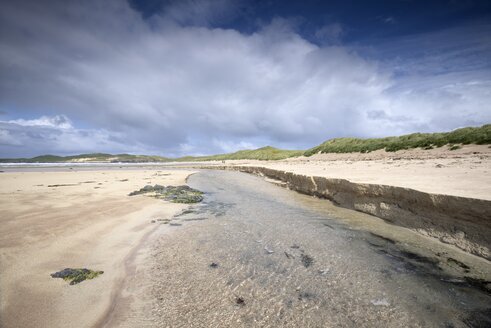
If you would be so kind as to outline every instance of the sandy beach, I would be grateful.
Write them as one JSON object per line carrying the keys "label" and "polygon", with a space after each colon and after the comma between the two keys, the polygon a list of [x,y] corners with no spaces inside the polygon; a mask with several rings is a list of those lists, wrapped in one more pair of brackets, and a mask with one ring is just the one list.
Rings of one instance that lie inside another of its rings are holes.
{"label": "sandy beach", "polygon": [[[171,203],[142,195],[130,198],[127,194],[149,184],[182,185],[195,170],[180,168],[136,167],[70,167],[23,169],[8,169],[0,174],[0,269],[1,327],[155,327],[171,323],[176,326],[197,325],[200,321],[224,325],[232,319],[247,327],[243,320],[270,320],[258,310],[243,310],[235,304],[236,291],[243,288],[242,279],[235,282],[238,269],[248,282],[251,268],[246,265],[235,268],[236,256],[259,259],[270,254],[260,247],[257,254],[251,245],[260,245],[262,230],[257,231],[258,236],[243,241],[243,249],[229,246],[227,236],[217,245],[206,246],[209,241],[218,242],[223,234],[240,238],[254,226],[271,225],[271,238],[277,238],[275,224],[274,211],[249,227],[238,219],[249,207],[233,212],[238,205],[236,200],[227,205],[211,202],[196,207],[192,216],[174,216],[189,206]],[[452,152],[439,149],[428,151],[416,150],[391,153],[377,152],[366,154],[322,154],[279,161],[225,161],[227,166],[259,166],[306,175],[346,179],[353,182],[381,184],[411,188],[422,191],[491,200],[491,150],[486,146],[467,146]],[[341,213],[345,224],[398,240],[409,248],[414,244],[418,252],[441,249],[430,255],[436,263],[461,279],[463,274],[489,278],[489,262],[431,238],[427,239],[407,229],[384,223],[382,228],[369,224],[375,218],[346,209],[337,209],[331,204],[328,212]],[[49,275],[65,268],[86,268],[105,271],[98,277],[72,286],[61,279],[54,279]],[[298,235],[298,243],[316,249],[318,262],[325,255],[325,266],[333,266],[328,257],[350,248],[323,253],[324,246],[308,243],[303,238],[314,234],[315,229]],[[219,280],[209,268],[214,253],[220,258],[226,274]],[[401,314],[378,312],[384,320],[407,321],[403,314],[410,309],[400,303]],[[197,296],[207,288],[210,297],[196,303],[189,295]],[[229,312],[229,317],[210,311],[217,303]],[[255,180],[247,180],[237,180],[235,192],[242,192],[241,183],[248,181],[252,191]],[[310,222],[305,227],[293,217],[294,230],[311,229]],[[274,313],[285,311],[285,307],[276,302],[270,310]],[[358,226],[348,220],[352,215],[363,217]],[[253,284],[242,291],[247,296],[259,287]],[[357,320],[369,320],[370,305]],[[261,308],[269,302],[266,298],[250,306]],[[158,219],[173,220],[173,226],[159,224]],[[462,274],[462,267],[453,263],[464,263],[470,269]],[[337,269],[350,270],[348,264],[336,264]],[[213,192],[222,192],[226,179]],[[280,246],[290,252],[287,239]],[[293,292],[273,297],[295,297]],[[205,162],[205,166],[224,164],[221,162]],[[343,243],[339,241],[325,249],[333,249]],[[375,282],[383,278],[370,271]],[[279,190],[271,189],[272,202]],[[303,299],[295,309],[302,313]],[[228,223],[221,223],[221,215],[226,215]],[[403,241],[406,235],[419,241]],[[248,303],[257,296],[252,294],[246,297]],[[200,166],[195,163],[180,164],[180,166]],[[287,265],[279,256],[279,266]],[[372,289],[373,297],[377,297],[378,289]],[[364,307],[372,301],[367,299],[362,301]],[[317,242],[322,243],[324,236],[320,234]],[[253,212],[243,218],[257,217]],[[266,257],[264,272],[269,270]],[[309,198],[301,198],[301,202],[310,202]],[[382,284],[376,288],[384,289],[387,285]],[[226,288],[232,282],[233,289]]]}
{"label": "sandy beach", "polygon": [[[0,223],[2,227],[0,235],[0,267],[1,327],[89,327],[105,323],[110,315],[115,299],[120,293],[123,282],[128,278],[138,250],[152,231],[159,225],[151,222],[152,219],[171,217],[187,205],[170,203],[148,197],[128,197],[128,193],[149,184],[176,185],[184,184],[191,171],[123,170],[99,170],[79,171],[75,169],[67,172],[5,172],[0,174]],[[72,286],[61,279],[52,279],[49,274],[68,267],[75,268],[86,268],[105,271],[101,276]]]}

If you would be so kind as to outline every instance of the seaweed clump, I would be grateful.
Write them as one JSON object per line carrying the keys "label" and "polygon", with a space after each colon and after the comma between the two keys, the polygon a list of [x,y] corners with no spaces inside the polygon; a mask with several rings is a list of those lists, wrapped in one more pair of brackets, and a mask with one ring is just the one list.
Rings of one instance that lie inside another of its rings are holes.
{"label": "seaweed clump", "polygon": [[74,285],[79,283],[85,280],[93,279],[100,275],[104,273],[103,271],[94,271],[89,269],[83,268],[78,268],[74,269],[70,268],[66,268],[62,270],[52,274],[51,275],[52,278],[61,278],[66,281],[69,281],[69,285]]}
{"label": "seaweed clump", "polygon": [[155,186],[148,185],[140,189],[141,190],[131,192],[128,196],[132,196],[142,194],[153,193],[153,197],[176,203],[182,203],[186,204],[202,202],[203,198],[203,192],[192,188],[186,185],[176,186],[164,186],[156,184]]}

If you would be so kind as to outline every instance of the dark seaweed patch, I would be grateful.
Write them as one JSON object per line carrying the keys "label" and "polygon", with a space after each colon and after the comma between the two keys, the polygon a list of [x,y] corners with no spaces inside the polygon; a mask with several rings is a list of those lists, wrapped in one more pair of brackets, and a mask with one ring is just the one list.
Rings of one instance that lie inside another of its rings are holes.
{"label": "dark seaweed patch", "polygon": [[62,270],[52,274],[51,275],[52,278],[61,278],[66,281],[68,281],[70,285],[74,285],[79,283],[85,280],[93,279],[100,275],[104,273],[103,271],[95,271],[84,268],[78,268],[74,269],[70,268],[66,268]]}
{"label": "dark seaweed patch", "polygon": [[305,291],[304,292],[300,292],[298,296],[298,300],[311,300],[315,298],[315,294]]}
{"label": "dark seaweed patch", "polygon": [[80,184],[54,184],[52,185],[48,185],[48,187],[57,187],[72,186],[76,186]]}
{"label": "dark seaweed patch", "polygon": [[301,261],[304,266],[304,267],[308,268],[309,267],[314,263],[314,259],[310,256],[305,254],[301,254]]}

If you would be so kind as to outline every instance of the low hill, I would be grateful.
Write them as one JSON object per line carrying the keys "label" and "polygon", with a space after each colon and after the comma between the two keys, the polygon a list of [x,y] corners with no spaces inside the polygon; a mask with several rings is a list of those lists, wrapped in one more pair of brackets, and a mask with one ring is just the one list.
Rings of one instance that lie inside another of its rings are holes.
{"label": "low hill", "polygon": [[452,148],[458,148],[460,144],[491,144],[491,123],[480,127],[470,127],[458,129],[450,132],[436,133],[415,133],[406,135],[381,138],[339,138],[331,139],[306,151],[298,150],[284,150],[268,146],[253,150],[243,150],[232,153],[204,156],[187,156],[175,159],[157,156],[121,154],[116,155],[101,153],[85,154],[70,156],[64,156],[46,155],[29,158],[0,159],[0,163],[73,163],[84,162],[93,163],[97,162],[108,163],[134,163],[157,162],[169,162],[173,161],[184,162],[194,161],[249,160],[279,160],[299,156],[309,156],[319,153],[335,153],[368,152],[383,149],[390,152],[399,150],[417,148],[430,149],[447,145]]}
{"label": "low hill", "polygon": [[369,152],[381,149],[391,152],[399,150],[417,148],[429,149],[446,145],[457,147],[457,144],[491,144],[491,123],[480,127],[470,127],[458,129],[450,132],[436,133],[417,133],[400,136],[364,139],[358,138],[339,138],[331,139],[317,146],[306,151],[303,155],[310,156],[319,153],[339,153],[362,152]]}
{"label": "low hill", "polygon": [[167,162],[171,160],[165,157],[141,155],[119,154],[115,155],[102,153],[94,153],[90,154],[83,154],[71,156],[66,156],[44,155],[31,158],[0,159],[0,163],[81,163],[85,162],[92,163],[96,162],[109,163],[125,163],[158,162]]}
{"label": "low hill", "polygon": [[157,156],[121,154],[116,155],[100,153],[75,155],[73,156],[64,156],[46,155],[29,158],[0,159],[0,163],[79,163],[83,162],[90,163],[134,163],[157,162],[164,162],[177,161],[181,162],[192,161],[202,161],[244,159],[269,160],[277,160],[302,155],[304,151],[283,150],[268,146],[253,150],[243,150],[232,153],[206,156],[189,156],[173,159]]}
{"label": "low hill", "polygon": [[303,151],[291,150],[284,150],[276,148],[270,146],[266,146],[258,149],[252,150],[243,150],[232,153],[215,155],[205,156],[201,156],[193,157],[191,156],[183,157],[176,160],[181,161],[196,161],[229,160],[242,160],[246,159],[257,160],[276,160],[285,159],[290,157],[301,156],[303,153]]}

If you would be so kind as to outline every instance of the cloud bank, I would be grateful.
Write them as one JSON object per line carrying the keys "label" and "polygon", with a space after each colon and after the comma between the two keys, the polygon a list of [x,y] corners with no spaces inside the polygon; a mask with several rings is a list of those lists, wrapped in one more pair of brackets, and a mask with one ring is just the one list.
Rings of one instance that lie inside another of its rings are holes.
{"label": "cloud bank", "polygon": [[[223,1],[211,6],[193,7],[196,12],[188,11],[185,5],[172,5],[160,14],[145,19],[125,1],[102,1],[9,2],[3,5],[0,17],[0,109],[7,114],[0,115],[0,154],[4,157],[37,155],[43,153],[65,154],[94,151],[148,153],[174,156],[223,152],[268,145],[291,148],[305,148],[335,136],[382,136],[418,131],[447,130],[462,126],[482,124],[491,121],[491,76],[489,67],[463,67],[469,56],[458,56],[463,42],[479,50],[478,54],[489,52],[490,42],[482,36],[455,41],[454,56],[441,63],[442,51],[439,47],[429,56],[412,55],[406,62],[396,56],[389,58],[366,55],[370,51],[342,45],[338,38],[344,33],[339,23],[320,29],[318,37],[336,42],[313,43],[298,34],[288,19],[278,18],[260,26],[254,33],[245,34],[236,30],[209,27],[209,21],[234,12],[233,3]],[[397,44],[408,49],[414,40],[403,40]],[[491,32],[490,25],[478,27]],[[384,45],[389,51],[398,45]]]}

